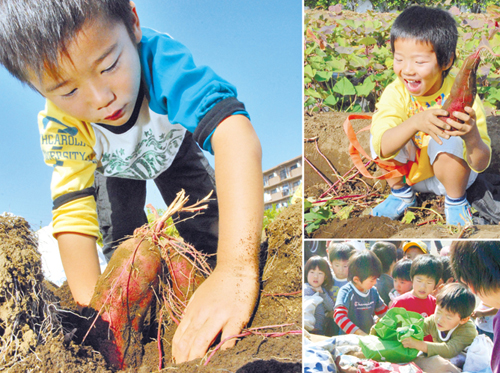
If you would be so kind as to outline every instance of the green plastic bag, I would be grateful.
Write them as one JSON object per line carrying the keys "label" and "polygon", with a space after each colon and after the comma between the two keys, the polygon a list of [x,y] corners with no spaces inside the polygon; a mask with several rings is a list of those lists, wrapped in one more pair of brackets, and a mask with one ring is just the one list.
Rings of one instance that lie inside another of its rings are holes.
{"label": "green plastic bag", "polygon": [[402,363],[409,362],[416,358],[419,351],[416,349],[405,348],[400,341],[405,338],[412,337],[419,340],[423,340],[424,336],[423,330],[424,318],[418,313],[407,311],[403,308],[396,307],[389,310],[379,321],[373,328],[378,336],[368,336],[360,337],[360,346],[366,358],[378,361],[386,361],[394,363]]}

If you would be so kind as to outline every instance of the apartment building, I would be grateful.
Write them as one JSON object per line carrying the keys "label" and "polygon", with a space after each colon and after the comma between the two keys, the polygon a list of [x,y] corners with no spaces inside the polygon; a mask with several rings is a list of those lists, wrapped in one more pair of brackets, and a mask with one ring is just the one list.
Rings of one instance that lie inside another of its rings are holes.
{"label": "apartment building", "polygon": [[264,192],[265,209],[272,208],[273,203],[278,208],[288,206],[290,198],[299,186],[302,179],[302,157],[301,155],[282,163],[274,167],[263,172]]}

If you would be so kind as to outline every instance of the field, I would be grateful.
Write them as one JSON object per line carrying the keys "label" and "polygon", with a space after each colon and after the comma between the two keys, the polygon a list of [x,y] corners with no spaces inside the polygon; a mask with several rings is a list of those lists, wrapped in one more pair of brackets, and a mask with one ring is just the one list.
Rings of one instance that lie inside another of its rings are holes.
{"label": "field", "polygon": [[[2,342],[0,346],[0,369],[12,372],[89,372],[98,373],[111,372],[101,354],[87,345],[78,343],[88,324],[76,315],[76,307],[72,300],[67,286],[57,287],[43,279],[40,256],[36,249],[36,238],[24,219],[17,217],[0,217],[0,327]],[[148,318],[149,326],[143,336],[144,355],[141,366],[124,371],[150,372],[158,370],[161,362],[161,371],[192,372],[301,372],[301,318],[302,258],[301,205],[296,204],[282,211],[266,229],[266,234],[261,246],[261,291],[258,304],[249,328],[258,328],[263,333],[277,333],[277,336],[250,335],[240,339],[234,348],[224,351],[218,351],[210,358],[208,353],[204,358],[177,365],[170,362],[171,350],[170,343],[175,330],[175,324],[169,320],[163,319],[159,344],[157,315],[152,311]]]}

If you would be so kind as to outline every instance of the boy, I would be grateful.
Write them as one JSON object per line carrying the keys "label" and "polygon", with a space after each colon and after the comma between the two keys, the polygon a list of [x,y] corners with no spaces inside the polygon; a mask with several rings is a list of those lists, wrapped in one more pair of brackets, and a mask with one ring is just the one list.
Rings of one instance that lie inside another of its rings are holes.
{"label": "boy", "polygon": [[392,272],[392,276],[394,280],[394,289],[388,294],[391,300],[388,306],[391,307],[393,300],[401,295],[411,291],[413,287],[410,275],[412,261],[408,259],[403,259],[396,264]]}
{"label": "boy", "polygon": [[[483,303],[491,307],[498,309],[500,308],[500,241],[454,241],[450,248],[451,265],[456,279],[468,285],[472,292],[478,296]],[[497,313],[493,321],[494,346],[491,361],[491,366],[493,373],[500,373],[500,313]]]}
{"label": "boy", "polygon": [[[420,341],[411,337],[406,338],[401,341],[404,347],[417,349],[423,352],[429,357],[437,355],[445,359],[450,359],[454,357],[471,344],[477,335],[474,323],[469,319],[475,307],[475,297],[466,286],[458,283],[452,283],[444,286],[438,295],[436,301],[436,309],[435,314],[425,318],[423,330],[425,334],[430,334],[432,337],[432,342]],[[419,361],[423,358],[416,358],[415,363],[423,368]],[[433,360],[433,365],[438,365],[437,361]],[[424,357],[423,363],[428,363],[431,361],[426,361]],[[444,362],[446,365],[451,363]]]}
{"label": "boy", "polygon": [[405,253],[405,257],[411,260],[414,260],[417,256],[425,254],[429,254],[429,250],[428,249],[427,244],[421,241],[409,241],[411,242],[406,242],[403,246],[403,250]]}
{"label": "boy", "polygon": [[[478,172],[484,171],[489,164],[491,153],[490,139],[487,132],[484,108],[477,95],[472,108],[466,107],[464,112],[449,113],[440,108],[450,93],[455,78],[449,72],[456,58],[456,47],[458,34],[455,19],[445,10],[413,6],[404,10],[396,19],[391,29],[391,47],[394,57],[394,69],[397,79],[386,88],[377,104],[371,127],[371,142],[372,155],[382,160],[392,160],[396,165],[405,166],[404,176],[386,179],[392,191],[388,198],[373,209],[372,215],[398,219],[408,207],[416,205],[415,192],[427,192],[445,196],[445,211],[446,223],[450,225],[465,224],[472,220],[470,206],[466,198],[466,190],[475,180]],[[459,121],[439,118],[453,114]]]}
{"label": "boy", "polygon": [[334,320],[340,328],[340,334],[348,334],[367,335],[374,323],[374,315],[380,317],[384,315],[388,308],[379,295],[375,286],[377,278],[382,274],[382,264],[375,254],[369,250],[365,250],[352,256],[349,261],[348,272],[349,283],[342,287],[338,294],[334,310]]}
{"label": "boy", "polygon": [[[191,202],[206,196],[215,186],[212,172],[194,140],[203,148],[215,154],[215,178],[218,188],[218,213],[213,202],[204,215],[180,223],[177,228],[187,241],[208,252],[217,252],[217,265],[212,274],[199,288],[188,305],[173,340],[172,355],[178,363],[203,356],[215,337],[222,331],[221,338],[237,334],[250,318],[258,292],[258,254],[263,211],[262,192],[261,148],[244,107],[237,99],[234,87],[205,67],[196,67],[188,50],[168,36],[140,27],[135,4],[126,0],[21,1],[7,0],[1,3],[0,62],[16,77],[46,97],[46,108],[39,115],[42,148],[46,163],[54,166],[52,185],[54,234],[58,241],[62,261],[73,297],[80,307],[88,305],[100,272],[95,245],[98,234],[97,214],[109,258],[112,252],[109,243],[122,239],[147,221],[144,213],[145,179],[154,179],[166,203],[170,203],[180,189],[185,188]],[[99,172],[94,184],[94,172],[97,168]]]}
{"label": "boy", "polygon": [[[390,308],[397,307],[401,307],[409,311],[420,313],[423,317],[427,317],[435,313],[436,299],[431,294],[434,290],[442,275],[442,265],[439,259],[429,254],[419,256],[411,263],[410,276],[413,288],[411,292],[408,292],[394,299]],[[432,341],[432,337],[428,336],[424,339],[427,341]]]}
{"label": "boy", "polygon": [[335,302],[339,289],[343,286],[348,283],[348,262],[351,256],[355,253],[356,249],[350,244],[346,242],[340,242],[338,243],[332,243],[327,247],[328,256],[332,271],[333,285],[330,290],[333,295],[333,301]]}
{"label": "boy", "polygon": [[394,288],[394,281],[391,275],[396,262],[397,257],[397,253],[395,245],[391,243],[387,242],[377,242],[371,247],[371,251],[378,257],[381,262],[382,266],[382,272],[381,276],[377,280],[376,287],[381,297],[384,301],[384,303],[388,305],[391,300],[389,296],[390,291]]}

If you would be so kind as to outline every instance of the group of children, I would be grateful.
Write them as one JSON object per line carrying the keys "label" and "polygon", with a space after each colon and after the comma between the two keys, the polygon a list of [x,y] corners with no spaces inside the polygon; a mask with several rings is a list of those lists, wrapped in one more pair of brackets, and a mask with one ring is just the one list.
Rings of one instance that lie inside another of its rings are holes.
{"label": "group of children", "polygon": [[[481,323],[475,323],[470,319],[482,320],[494,317],[500,305],[500,242],[454,242],[449,250],[445,248],[440,256],[433,255],[425,243],[420,241],[405,242],[399,249],[392,242],[377,242],[368,249],[357,249],[347,242],[334,242],[329,245],[327,251],[328,257],[316,256],[310,258],[304,267],[305,283],[304,296],[311,296],[318,292],[323,300],[316,308],[313,333],[329,336],[347,334],[368,335],[376,321],[386,313],[389,308],[398,307],[421,314],[424,318],[424,340],[420,341],[410,337],[402,340],[403,346],[421,351],[428,357],[437,356],[447,359],[454,358],[473,342],[479,331],[493,339],[500,323],[496,322],[490,330],[480,330]],[[492,361],[493,372],[498,373],[499,359],[494,351]],[[476,310],[476,295],[483,303]],[[398,251],[403,251],[404,257],[398,260]],[[495,346],[500,343],[495,339]]]}

